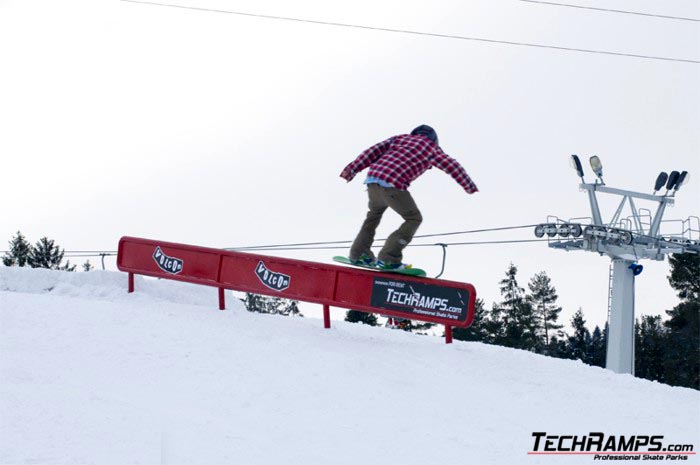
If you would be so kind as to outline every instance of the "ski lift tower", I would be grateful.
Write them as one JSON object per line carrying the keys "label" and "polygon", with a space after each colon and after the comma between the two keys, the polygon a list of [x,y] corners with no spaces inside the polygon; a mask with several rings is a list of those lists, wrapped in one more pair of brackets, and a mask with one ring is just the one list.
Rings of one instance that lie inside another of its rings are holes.
{"label": "ski lift tower", "polygon": [[[598,156],[590,157],[590,165],[597,178],[594,184],[585,183],[582,165],[577,155],[571,155],[571,163],[581,180],[580,189],[587,193],[591,210],[590,224],[582,224],[575,219],[562,221],[555,217],[549,217],[547,222],[534,227],[537,238],[548,237],[550,247],[567,251],[582,250],[609,256],[611,261],[609,280],[607,345],[606,368],[618,373],[634,374],[635,277],[643,271],[643,265],[636,263],[642,259],[663,261],[666,255],[672,253],[700,253],[700,218],[691,216],[686,220],[672,220],[676,225],[681,224],[681,231],[671,236],[662,236],[660,231],[666,207],[674,205],[676,191],[689,179],[688,172],[660,173],[656,181],[653,194],[640,193],[608,187],[603,180],[602,164]],[[612,218],[606,224],[601,214],[597,198],[598,193],[614,195],[623,198]],[[638,209],[634,200],[650,201],[656,204],[655,214],[648,209]],[[631,217],[621,218],[622,213],[627,202],[631,211]],[[656,193],[665,187],[666,191],[661,195]]]}

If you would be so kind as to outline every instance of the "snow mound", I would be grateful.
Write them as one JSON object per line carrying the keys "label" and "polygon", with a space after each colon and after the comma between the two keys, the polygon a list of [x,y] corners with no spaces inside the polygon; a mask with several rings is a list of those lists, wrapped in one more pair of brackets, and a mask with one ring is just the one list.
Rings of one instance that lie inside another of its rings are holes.
{"label": "snow mound", "polygon": [[[448,346],[439,338],[339,322],[327,331],[319,320],[248,313],[236,299],[228,298],[229,311],[218,311],[216,289],[160,280],[137,279],[135,294],[126,293],[126,274],[110,272],[72,273],[0,267],[0,464],[48,464],[170,464],[419,464],[438,463],[523,464],[592,463],[592,456],[528,456],[534,446],[533,431],[559,435],[585,435],[596,430],[611,435],[663,435],[667,444],[697,444],[700,392],[655,383],[574,362],[549,358],[518,350],[458,341]],[[699,463],[695,454],[683,463]]]}
{"label": "snow mound", "polygon": [[[51,270],[11,267],[0,267],[0,291],[6,291],[37,294],[48,294],[69,297],[93,299],[116,302],[128,301],[127,290],[127,275],[119,272],[93,270],[87,273],[71,273]],[[184,304],[218,306],[218,295],[216,290],[210,287],[144,277],[135,275],[136,298],[145,297],[148,301],[158,300]]]}

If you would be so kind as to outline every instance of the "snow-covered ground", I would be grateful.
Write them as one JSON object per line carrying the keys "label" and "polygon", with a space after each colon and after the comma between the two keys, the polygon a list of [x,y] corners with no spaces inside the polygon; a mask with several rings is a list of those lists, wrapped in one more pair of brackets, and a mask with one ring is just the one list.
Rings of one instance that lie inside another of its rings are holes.
{"label": "snow-covered ground", "polygon": [[[126,275],[112,272],[70,273],[0,267],[0,464],[282,464],[446,464],[593,463],[593,456],[528,456],[534,445],[533,431],[566,436],[597,431],[612,435],[663,435],[665,444],[699,444],[700,392],[670,387],[574,362],[543,357],[522,351],[459,341],[446,346],[442,339],[336,321],[329,331],[316,319],[251,314],[230,296],[227,311],[218,311],[216,289],[165,281],[136,279],[137,293],[126,294]],[[696,454],[683,463],[699,463]]]}

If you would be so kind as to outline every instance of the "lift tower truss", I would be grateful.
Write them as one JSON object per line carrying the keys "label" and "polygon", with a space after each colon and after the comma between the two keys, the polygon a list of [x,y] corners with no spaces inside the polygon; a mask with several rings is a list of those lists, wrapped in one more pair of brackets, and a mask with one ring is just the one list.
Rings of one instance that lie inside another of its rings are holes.
{"label": "lift tower truss", "polygon": [[[611,274],[609,282],[609,299],[606,368],[618,373],[634,374],[634,345],[635,279],[644,268],[636,262],[642,259],[661,261],[670,253],[700,253],[700,219],[692,216],[686,220],[672,220],[676,225],[681,224],[681,230],[670,236],[661,236],[661,228],[666,207],[674,205],[676,192],[687,179],[687,172],[661,173],[657,179],[654,194],[649,194],[607,187],[602,178],[602,164],[597,156],[591,157],[591,166],[598,179],[595,183],[585,183],[581,162],[576,154],[571,156],[572,165],[581,179],[580,189],[587,193],[591,211],[590,224],[582,224],[573,220],[563,222],[557,218],[537,226],[534,233],[538,237],[548,236],[550,247],[569,251],[580,250],[599,253],[611,258]],[[597,192],[622,197],[618,207],[608,223],[603,220],[598,201]],[[650,201],[656,204],[655,211],[637,208],[635,200]],[[630,216],[623,218],[622,213],[629,204]],[[667,191],[662,195],[655,194],[664,187]]]}

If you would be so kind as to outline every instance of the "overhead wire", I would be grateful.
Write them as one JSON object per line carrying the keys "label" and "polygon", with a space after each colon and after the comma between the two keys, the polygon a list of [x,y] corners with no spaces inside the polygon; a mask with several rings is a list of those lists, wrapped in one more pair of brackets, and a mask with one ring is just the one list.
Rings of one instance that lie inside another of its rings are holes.
{"label": "overhead wire", "polygon": [[[346,249],[351,240],[331,241],[264,245],[260,246],[230,247],[223,250],[248,251],[252,252],[261,251],[273,252],[278,251],[313,250],[331,250]],[[514,244],[541,242],[559,242],[568,238],[562,237],[549,237],[537,239],[519,239],[476,241],[461,242],[408,244],[408,247],[458,246],[469,245]],[[476,233],[502,231],[536,227],[548,223],[536,223],[538,224],[489,228],[420,235],[416,235],[413,239],[440,237]],[[661,237],[655,237],[633,231],[634,237],[653,240],[660,245],[671,246],[678,246],[679,244]],[[380,243],[388,239],[376,239],[375,243]],[[581,224],[582,228],[589,225]]]}
{"label": "overhead wire", "polygon": [[[423,247],[446,246],[478,245],[501,244],[540,242],[547,242],[547,239],[528,239],[526,240],[510,240],[488,241],[461,242],[408,244],[407,247]],[[316,250],[342,250],[347,249],[347,246],[312,246],[314,247],[298,246],[296,247],[292,246],[291,247],[261,248],[253,250],[246,249],[244,250],[253,252],[258,251],[272,252],[279,251],[293,251]],[[244,249],[229,249],[224,250],[239,251]],[[380,247],[378,245],[373,247]]]}
{"label": "overhead wire", "polygon": [[[287,250],[291,247],[324,246],[342,244],[349,244],[353,240],[337,240],[335,241],[297,243],[275,244],[256,246],[230,247],[224,250],[274,250],[283,247]],[[486,232],[490,232],[529,228],[534,227],[541,223],[529,225],[511,226],[492,228],[488,228],[460,231],[419,235],[414,236],[414,239],[420,239],[436,237],[459,235]],[[383,242],[388,238],[376,239],[377,242]],[[329,247],[332,248],[341,248],[339,247]]]}
{"label": "overhead wire", "polygon": [[199,11],[230,14],[251,17],[331,26],[388,32],[471,41],[517,46],[530,47],[570,52],[575,52],[656,60],[700,64],[700,60],[628,53],[602,50],[578,48],[543,44],[483,38],[448,34],[427,32],[404,29],[390,28],[338,22],[317,20],[284,16],[244,12],[240,11],[206,8],[138,0],[120,0],[123,2],[176,8]]}
{"label": "overhead wire", "polygon": [[694,18],[675,16],[657,14],[625,10],[595,7],[580,5],[537,0],[520,0],[518,1],[536,4],[565,7],[603,12],[625,14],[659,18],[664,19],[679,20],[696,22],[700,22],[700,19]]}
{"label": "overhead wire", "polygon": [[419,247],[424,246],[451,246],[474,245],[481,245],[504,244],[524,243],[543,242],[547,242],[547,239],[522,239],[520,240],[504,240],[482,241],[459,242],[428,244],[409,244],[409,246]]}
{"label": "overhead wire", "polygon": [[[260,251],[270,252],[283,251],[307,251],[347,249],[349,241],[324,241],[322,242],[313,242],[241,247],[226,248],[222,250],[245,251],[253,252]],[[430,243],[418,243],[410,244],[406,247],[434,247],[439,246],[443,248],[443,261],[445,247],[452,246],[487,245],[521,244],[545,242],[560,242],[568,239],[560,237],[549,237],[533,239],[516,239]],[[428,238],[466,234],[502,231],[535,227],[546,223],[538,223],[538,224],[478,229],[429,234],[414,236],[415,239]],[[64,258],[82,258],[101,257],[104,270],[104,258],[117,255],[116,251],[64,251]],[[682,245],[663,238],[649,236],[644,234],[634,233],[635,237],[653,239],[658,247],[670,247]],[[376,242],[386,241],[386,239],[380,239]],[[0,251],[0,253],[8,253],[8,251]]]}
{"label": "overhead wire", "polygon": [[[262,250],[269,251],[280,250],[322,250],[347,248],[347,244],[351,243],[353,240],[337,240],[335,241],[301,242],[293,243],[260,245],[252,246],[230,247],[223,248],[223,250],[249,251]],[[475,229],[418,235],[414,236],[414,239],[420,239],[478,233],[503,231],[535,227],[541,223],[536,224]],[[112,256],[117,255],[117,251],[81,250],[64,250],[64,257],[76,257],[80,258],[98,256]],[[520,243],[547,241],[542,239],[535,239],[533,240],[509,240],[441,243],[445,245],[466,245],[489,244]],[[430,246],[438,245],[440,244],[409,244],[409,247]],[[388,240],[385,238],[375,240],[381,242]],[[8,251],[0,251],[0,253],[8,253]]]}
{"label": "overhead wire", "polygon": [[[353,240],[336,240],[330,241],[303,242],[231,247],[226,247],[221,249],[232,251],[263,251],[328,250],[345,249]],[[567,238],[550,237],[537,239],[517,239],[474,241],[427,243],[417,243],[409,244],[408,247],[448,246],[477,245],[504,244],[544,242],[560,241]],[[525,225],[485,228],[418,235],[414,236],[414,239],[421,239],[490,232],[508,231],[512,230],[530,228],[542,225],[551,224],[546,222]],[[103,251],[95,250],[64,250],[64,258],[81,258],[101,256],[116,256],[118,251],[108,250]],[[679,245],[677,243],[662,237],[656,237],[641,233],[632,231],[634,237],[652,240],[660,244]],[[387,238],[375,239],[376,243],[385,242]],[[9,251],[0,251],[0,253],[9,253]],[[582,228],[589,225],[581,224]],[[568,224],[567,221],[561,224]]]}

